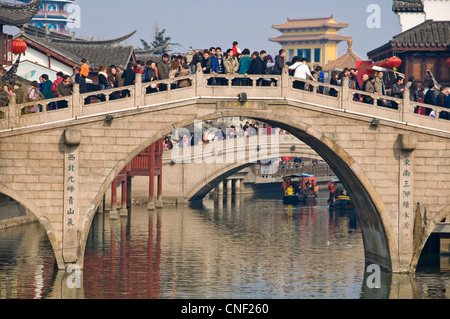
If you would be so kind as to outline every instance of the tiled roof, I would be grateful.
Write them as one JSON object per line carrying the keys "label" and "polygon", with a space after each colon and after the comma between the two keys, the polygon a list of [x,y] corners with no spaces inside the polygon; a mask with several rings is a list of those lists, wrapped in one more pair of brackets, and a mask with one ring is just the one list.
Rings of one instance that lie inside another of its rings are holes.
{"label": "tiled roof", "polygon": [[71,44],[67,45],[58,43],[52,43],[57,47],[64,50],[68,51],[72,54],[80,58],[86,58],[91,68],[114,65],[119,66],[126,67],[130,60],[132,56],[134,50],[134,46],[116,46],[112,47],[108,46],[100,46],[96,45],[92,46],[86,45],[81,45]]}
{"label": "tiled roof", "polygon": [[287,19],[287,22],[277,25],[273,25],[272,28],[280,30],[291,29],[317,28],[329,27],[336,28],[340,29],[348,27],[349,25],[345,23],[336,22],[333,18],[333,16],[329,17],[312,19]]}
{"label": "tiled roof", "polygon": [[423,4],[421,0],[394,0],[393,2],[393,6],[392,10],[396,13],[405,12],[424,12],[424,8]]}
{"label": "tiled roof", "polygon": [[113,65],[125,67],[129,62],[132,56],[134,50],[133,46],[125,46],[117,45],[113,46],[84,43],[80,43],[67,41],[53,41],[49,38],[34,36],[27,34],[20,34],[28,42],[30,41],[70,61],[76,65],[81,65],[81,58],[85,58],[91,68],[102,66],[108,66]]}
{"label": "tiled roof", "polygon": [[351,37],[344,36],[337,34],[325,34],[321,35],[295,35],[289,36],[289,35],[277,37],[275,38],[270,38],[269,41],[281,43],[292,42],[318,41],[344,41],[349,39]]}
{"label": "tiled roof", "polygon": [[398,35],[393,37],[391,41],[384,45],[367,53],[369,57],[380,51],[394,47],[401,48],[416,48],[445,49],[450,49],[450,21],[439,21],[427,20],[427,21]]}
{"label": "tiled roof", "polygon": [[61,56],[71,61],[75,64],[81,64],[81,58],[62,48],[55,46],[52,42],[47,39],[35,36],[25,35],[21,36],[26,39],[24,40],[30,45],[30,41],[35,43],[55,53],[56,54]]}
{"label": "tiled roof", "polygon": [[438,21],[428,20],[423,23],[396,36],[390,41],[391,45],[400,47],[405,46],[411,47],[415,46],[426,47],[450,47],[450,21]]}
{"label": "tiled roof", "polygon": [[56,32],[51,31],[41,28],[30,25],[25,25],[23,29],[23,34],[39,37],[46,38],[55,43],[72,44],[84,45],[85,44],[90,46],[97,45],[103,46],[106,45],[117,45],[133,36],[137,32],[134,31],[126,35],[115,39],[103,40],[89,40],[78,38],[74,36],[61,34]]}
{"label": "tiled roof", "polygon": [[32,0],[26,4],[15,4],[3,2],[0,2],[0,25],[4,25],[20,27],[27,23],[38,13],[41,0]]}
{"label": "tiled roof", "polygon": [[135,59],[137,60],[141,60],[145,62],[149,60],[153,60],[157,62],[161,59],[162,55],[160,54],[154,54],[157,52],[168,48],[170,44],[168,43],[166,44],[158,47],[145,50],[134,50]]}

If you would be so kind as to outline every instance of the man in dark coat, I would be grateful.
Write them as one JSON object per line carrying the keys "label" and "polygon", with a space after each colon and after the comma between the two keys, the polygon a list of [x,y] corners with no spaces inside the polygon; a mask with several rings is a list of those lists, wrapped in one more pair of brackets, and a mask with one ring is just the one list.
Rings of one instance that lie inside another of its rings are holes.
{"label": "man in dark coat", "polygon": [[436,99],[437,99],[437,106],[444,107],[445,105],[445,100],[448,94],[447,89],[443,86],[442,86],[438,95]]}
{"label": "man in dark coat", "polygon": [[[161,80],[169,79],[169,75],[171,67],[170,59],[168,54],[163,54],[161,61],[158,62],[156,66],[158,71],[158,79]],[[167,89],[167,84],[163,83],[162,82],[159,86],[159,90],[162,91],[166,91]]]}
{"label": "man in dark coat", "polygon": [[252,55],[252,60],[249,68],[246,74],[264,74],[264,62],[260,59],[259,54],[256,50]]}
{"label": "man in dark coat", "polygon": [[427,104],[433,105],[437,105],[437,103],[434,86],[434,82],[432,81],[430,81],[428,85],[429,90],[427,92],[425,95],[424,99],[424,103]]}
{"label": "man in dark coat", "polygon": [[274,70],[273,74],[280,75],[281,75],[285,64],[285,59],[286,53],[284,49],[281,49],[278,56],[276,56],[275,61]]}
{"label": "man in dark coat", "polygon": [[[123,80],[124,78],[123,86],[127,86],[134,85],[136,76],[135,70],[134,72],[133,68],[133,64],[131,63],[130,62],[127,66],[127,68],[123,73],[121,77]],[[122,95],[124,97],[129,97],[130,95],[130,91],[128,90],[123,90]]]}

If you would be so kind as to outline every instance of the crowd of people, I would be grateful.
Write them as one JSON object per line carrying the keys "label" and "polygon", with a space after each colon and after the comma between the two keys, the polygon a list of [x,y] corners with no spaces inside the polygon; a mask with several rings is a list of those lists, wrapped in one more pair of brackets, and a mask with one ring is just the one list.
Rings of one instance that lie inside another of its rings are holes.
{"label": "crowd of people", "polygon": [[[39,83],[36,81],[32,81],[30,85],[24,85],[19,82],[14,82],[2,84],[0,90],[0,106],[7,106],[9,103],[9,97],[13,94],[16,98],[16,104],[23,104],[31,102],[36,102],[42,100],[54,99],[54,98],[72,95],[73,85],[71,77],[60,72],[56,73],[57,79],[52,82],[47,74],[42,74],[39,79]],[[38,103],[27,107],[22,110],[22,114],[42,112],[42,105]],[[56,102],[52,102],[48,104],[48,109],[51,110],[68,107],[67,101],[58,101]]]}
{"label": "crowd of people", "polygon": [[[264,50],[251,52],[248,48],[241,50],[236,40],[232,47],[224,52],[220,47],[213,47],[203,50],[196,50],[189,62],[187,56],[163,54],[159,62],[152,60],[129,63],[125,69],[112,65],[108,67],[102,66],[97,69],[98,84],[94,85],[89,77],[91,71],[85,58],[80,67],[76,67],[72,76],[66,75],[59,72],[55,81],[50,81],[48,75],[44,74],[40,76],[40,83],[34,82],[29,87],[23,87],[19,84],[11,83],[0,86],[0,105],[7,105],[9,95],[16,95],[17,104],[72,95],[73,83],[79,83],[80,93],[85,93],[134,85],[136,73],[141,74],[144,83],[171,79],[171,89],[181,88],[191,86],[191,81],[186,77],[197,72],[200,66],[204,74],[214,75],[208,79],[208,85],[228,85],[227,77],[221,78],[219,74],[234,75],[243,75],[232,80],[234,85],[246,86],[252,84],[252,80],[245,76],[252,75],[262,75],[255,85],[260,86],[276,86],[278,81],[270,75],[281,75],[283,68],[287,66],[290,75],[294,77],[293,87],[297,89],[306,90],[337,97],[339,93],[335,86],[343,86],[344,78],[348,78],[349,88],[362,92],[354,95],[354,100],[364,103],[374,104],[374,96],[379,95],[384,97],[377,99],[377,105],[397,109],[398,105],[394,100],[385,99],[387,95],[397,98],[403,98],[404,93],[409,95],[411,101],[443,107],[450,108],[450,98],[448,90],[444,87],[438,93],[434,81],[430,80],[426,88],[419,87],[419,82],[411,76],[406,84],[404,78],[399,77],[388,91],[386,87],[385,74],[381,71],[373,75],[363,74],[360,84],[357,68],[346,68],[341,71],[331,71],[329,83],[334,86],[311,85],[303,80],[308,80],[321,83],[326,83],[325,75],[320,65],[314,64],[313,68],[309,68],[307,59],[296,56],[290,61],[286,61],[286,51],[282,48],[274,59]],[[160,83],[147,85],[147,94],[167,90],[168,84]],[[130,92],[125,89],[120,89],[108,95],[110,100],[129,96]],[[436,116],[435,111],[430,108],[419,106],[414,111],[422,115]],[[49,110],[67,107],[67,102],[63,101],[48,104]],[[26,109],[25,112],[37,112],[42,111],[42,105],[37,105]],[[439,114],[440,118],[450,119],[450,114],[442,110]],[[102,102],[106,99],[104,93],[92,96]],[[90,103],[91,97],[85,100],[86,104]],[[364,92],[372,94],[367,96]],[[178,81],[172,80],[179,77]]]}
{"label": "crowd of people", "polygon": [[[275,128],[268,124],[252,120],[247,120],[237,126],[235,125],[231,125],[227,128],[223,128],[219,125],[203,129],[202,132],[184,132],[184,134],[179,134],[179,136],[166,136],[163,143],[163,148],[167,150],[173,149],[175,145],[180,148],[202,144],[207,144],[228,139],[232,139],[242,137],[249,137],[261,134],[266,135],[270,135],[276,132]],[[286,134],[286,131],[280,130],[279,134]]]}

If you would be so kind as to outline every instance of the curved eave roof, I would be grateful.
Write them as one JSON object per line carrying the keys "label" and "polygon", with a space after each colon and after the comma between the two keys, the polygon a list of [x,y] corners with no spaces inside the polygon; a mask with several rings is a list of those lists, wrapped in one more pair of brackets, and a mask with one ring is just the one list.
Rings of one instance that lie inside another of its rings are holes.
{"label": "curved eave roof", "polygon": [[302,35],[296,36],[282,36],[274,38],[269,38],[269,41],[281,43],[296,42],[317,41],[335,41],[339,42],[341,41],[345,41],[351,38],[351,37],[336,34],[334,35],[324,35],[300,36]]}
{"label": "curved eave roof", "polygon": [[69,40],[69,41],[65,39],[52,39],[52,42],[56,43],[60,43],[64,44],[65,43],[77,45],[90,45],[88,46],[97,45],[101,46],[112,45],[117,45],[122,42],[132,37],[137,31],[136,30],[132,32],[131,33],[119,38],[107,40],[89,40],[81,39]]}
{"label": "curved eave roof", "polygon": [[359,61],[364,61],[360,57],[356,55],[353,51],[349,50],[347,53],[335,60],[323,66],[323,70],[342,69],[346,67],[351,68],[356,68],[356,62]]}
{"label": "curved eave roof", "polygon": [[393,6],[392,10],[396,13],[400,13],[419,12],[424,12],[424,6],[421,0],[394,0],[393,2]]}
{"label": "curved eave roof", "polygon": [[401,48],[414,50],[415,49],[421,50],[425,49],[434,50],[438,49],[443,50],[450,50],[450,21],[439,21],[427,20],[427,21],[398,35],[393,37],[391,41],[384,45],[367,53],[369,57],[375,55],[379,52],[387,50],[391,48]]}
{"label": "curved eave roof", "polygon": [[0,2],[0,25],[4,25],[20,27],[27,23],[39,12],[39,7],[42,0],[32,0],[26,4],[15,4]]}
{"label": "curved eave roof", "polygon": [[145,50],[136,50],[134,51],[136,56],[141,56],[153,54],[156,52],[160,51],[167,48],[170,44],[168,42],[167,44],[154,48],[149,49]]}
{"label": "curved eave roof", "polygon": [[73,38],[72,36],[58,33],[51,31],[47,33],[45,29],[37,27],[30,25],[26,25],[23,29],[23,33],[26,35],[45,38],[53,43],[62,44],[89,45],[88,46],[98,45],[101,46],[112,46],[117,45],[122,42],[130,38],[137,32],[136,30],[124,36],[118,38],[106,40],[89,40],[77,38]]}
{"label": "curved eave roof", "polygon": [[349,26],[349,24],[337,22],[333,19],[333,16],[325,18],[307,19],[288,19],[285,23],[277,25],[272,25],[272,28],[282,31],[282,30],[295,29],[300,29],[323,28],[332,28],[341,29],[345,28]]}

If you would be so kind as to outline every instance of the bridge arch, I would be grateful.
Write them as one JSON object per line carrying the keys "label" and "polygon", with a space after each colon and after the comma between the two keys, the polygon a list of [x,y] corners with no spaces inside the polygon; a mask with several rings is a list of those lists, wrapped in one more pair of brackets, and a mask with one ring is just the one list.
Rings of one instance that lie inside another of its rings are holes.
{"label": "bridge arch", "polygon": [[[235,163],[224,166],[222,166],[207,176],[207,178],[198,183],[190,190],[186,193],[185,200],[190,202],[192,201],[201,200],[211,191],[218,186],[219,183],[238,172],[242,170],[255,164],[254,162],[249,162],[245,163]],[[291,156],[305,158],[317,158],[309,154],[298,152],[290,152],[282,150],[278,153],[279,157]],[[269,159],[274,157],[269,155],[267,157],[259,158],[263,160]]]}
{"label": "bridge arch", "polygon": [[56,238],[54,230],[51,222],[47,217],[44,211],[39,207],[35,205],[33,201],[27,198],[20,193],[0,183],[0,193],[5,195],[11,198],[16,201],[21,205],[39,222],[46,232],[49,240],[55,253],[55,257],[58,264],[63,263],[62,252],[60,244]]}
{"label": "bridge arch", "polygon": [[[354,159],[339,145],[312,126],[305,123],[298,119],[283,117],[277,114],[258,112],[254,110],[243,109],[239,110],[224,110],[201,117],[185,119],[173,124],[166,126],[154,135],[149,137],[116,165],[104,181],[88,212],[81,230],[82,234],[81,241],[84,251],[91,223],[95,214],[95,209],[99,204],[108,188],[119,173],[128,163],[144,149],[167,135],[171,134],[176,128],[183,128],[194,124],[194,121],[201,121],[216,120],[222,118],[242,116],[264,122],[287,131],[309,146],[316,152],[328,163],[335,173],[343,182],[353,199],[360,219],[365,251],[365,258],[367,263],[374,263],[389,271],[396,269],[398,265],[396,244],[391,221],[381,198],[367,177]],[[235,169],[239,169],[238,165]]]}

